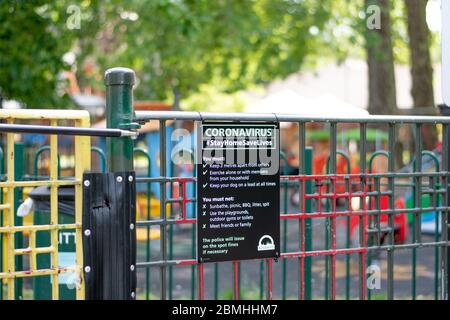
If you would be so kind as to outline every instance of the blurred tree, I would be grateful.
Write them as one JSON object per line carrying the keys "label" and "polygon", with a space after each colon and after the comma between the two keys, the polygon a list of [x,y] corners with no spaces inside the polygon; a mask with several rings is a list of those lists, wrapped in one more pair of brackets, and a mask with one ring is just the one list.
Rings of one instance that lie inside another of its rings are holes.
{"label": "blurred tree", "polygon": [[[369,102],[368,109],[371,114],[397,114],[396,89],[394,67],[394,60],[392,40],[391,19],[390,15],[391,5],[390,0],[365,0],[365,8],[366,14],[373,15],[370,17],[366,17],[364,29],[364,33],[366,41],[367,59],[369,78]],[[368,20],[375,19],[373,23]]]}
{"label": "blurred tree", "polygon": [[[257,84],[265,84],[299,71],[306,66],[314,66],[318,59],[330,57],[343,61],[350,54],[365,48],[369,67],[370,89],[369,110],[373,113],[396,113],[395,81],[392,61],[399,58],[398,49],[393,56],[392,48],[404,35],[399,32],[394,19],[392,28],[389,10],[398,11],[396,4],[393,9],[391,0],[359,0],[350,2],[346,0],[321,1],[311,0],[237,0],[233,1],[221,0],[159,0],[155,1],[135,0],[79,0],[75,6],[71,0],[53,1],[0,1],[0,18],[2,25],[0,32],[0,90],[6,98],[19,100],[30,106],[61,106],[61,71],[69,68],[76,73],[79,83],[103,89],[102,72],[109,67],[121,65],[133,68],[138,74],[137,99],[185,99],[207,84],[215,86],[225,93],[232,92]],[[381,29],[368,30],[366,19],[362,19],[361,12],[373,3],[381,8]],[[73,58],[71,63],[65,63],[62,57],[70,50]],[[84,65],[87,60],[92,68],[87,75]],[[81,15],[77,28],[76,11]],[[402,46],[401,60],[405,51]]]}
{"label": "blurred tree", "polygon": [[426,8],[428,0],[405,0],[405,5],[407,17],[410,48],[412,83],[412,88],[411,92],[414,102],[414,107],[434,107],[433,76],[433,72],[430,54],[430,46],[429,31],[426,19]]}
{"label": "blurred tree", "polygon": [[[0,1],[0,93],[4,98],[17,100],[29,107],[56,107],[63,108],[70,105],[70,100],[65,93],[60,72],[70,67],[63,60],[63,55],[75,46],[75,41],[80,40],[77,46],[85,51],[86,47],[82,39],[90,39],[96,22],[93,18],[92,11],[97,6],[86,0],[81,2],[79,6],[75,6],[72,11],[67,10],[73,2],[68,0],[54,1],[33,0],[23,1],[16,0],[12,1]],[[82,15],[77,16],[77,7]],[[77,28],[78,21],[83,29]]]}
{"label": "blurred tree", "polygon": [[[435,106],[433,86],[433,71],[430,53],[430,42],[429,31],[426,19],[426,9],[428,0],[405,0],[405,5],[408,27],[412,84],[411,92],[413,99],[414,108],[431,108]],[[422,127],[422,135],[424,148],[430,150],[434,149],[438,140],[437,131],[436,126],[431,125]]]}
{"label": "blurred tree", "polygon": [[216,84],[227,92],[232,92],[253,84],[264,84],[298,71],[305,62],[306,57],[319,56],[322,41],[320,33],[330,15],[331,1],[320,2],[311,0],[299,1],[244,0],[234,1],[183,0],[177,1],[164,0],[154,1],[130,0],[126,2],[115,0],[106,0],[101,3],[103,29],[98,35],[100,45],[96,47],[95,57],[102,69],[116,65],[123,65],[133,68],[137,73],[140,82],[136,88],[136,97],[142,99],[166,99],[176,93],[183,99],[197,91],[202,84]]}

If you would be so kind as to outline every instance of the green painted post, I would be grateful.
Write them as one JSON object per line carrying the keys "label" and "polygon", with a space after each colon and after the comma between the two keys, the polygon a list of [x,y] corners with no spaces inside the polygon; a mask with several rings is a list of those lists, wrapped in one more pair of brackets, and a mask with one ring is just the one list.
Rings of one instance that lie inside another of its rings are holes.
{"label": "green painted post", "polygon": [[[126,68],[112,68],[105,71],[106,101],[106,110],[107,128],[123,129],[124,130],[136,129],[140,126],[133,122],[133,86],[135,83],[135,75],[133,70]],[[118,138],[106,138],[107,148],[107,163],[109,172],[133,171],[133,140],[129,137],[122,137]]]}
{"label": "green painted post", "polygon": [[[25,163],[24,158],[24,144],[18,142],[14,144],[14,180],[19,181],[23,179],[24,173],[24,167]],[[22,188],[14,188],[14,212],[16,212],[21,202],[23,193]],[[23,279],[19,278],[15,280],[15,298],[18,300],[23,298],[22,294],[23,288]],[[15,234],[15,248],[23,248],[23,235],[20,231]],[[16,261],[15,262],[17,270],[23,270],[23,256],[15,256]],[[14,220],[15,226],[21,226],[23,223],[23,219],[15,214]]]}
{"label": "green painted post", "polygon": [[[168,280],[169,292],[168,296],[169,300],[172,300],[173,294],[173,270],[172,266],[168,266]],[[173,225],[169,225],[169,260],[173,260],[173,249],[174,229]],[[170,184],[169,193],[169,198],[172,199],[173,197],[173,184]],[[173,205],[172,203],[169,207],[169,217],[173,219]],[[174,173],[174,166],[173,161],[170,161],[170,171],[173,176]],[[181,193],[181,187],[179,190],[180,190]],[[163,146],[166,147],[167,149],[167,146]]]}
{"label": "green painted post", "polygon": [[[305,287],[304,289],[305,295],[305,300],[311,300],[312,298],[311,282],[312,272],[312,264],[311,257],[306,257],[305,260],[304,275],[305,279],[304,283]],[[312,220],[312,218],[305,219],[305,251],[312,251]],[[305,147],[305,175],[312,175],[312,147]],[[310,180],[306,180],[306,194],[312,194],[312,184]],[[305,212],[311,213],[311,199],[306,199],[305,204],[306,205]]]}
{"label": "green painted post", "polygon": [[[134,112],[133,111],[133,86],[135,83],[135,74],[133,70],[126,68],[113,68],[106,70],[104,78],[106,89],[106,114],[107,128],[126,130],[138,129],[140,127],[138,123],[133,123]],[[107,172],[127,172],[134,171],[133,154],[134,156],[134,143],[132,137],[119,137],[115,138],[107,137],[106,142],[107,168]],[[137,240],[135,236],[133,240],[135,249],[137,247]]]}
{"label": "green painted post", "polygon": [[218,287],[219,279],[219,267],[218,263],[214,263],[214,300],[218,300],[219,298],[219,285]]}

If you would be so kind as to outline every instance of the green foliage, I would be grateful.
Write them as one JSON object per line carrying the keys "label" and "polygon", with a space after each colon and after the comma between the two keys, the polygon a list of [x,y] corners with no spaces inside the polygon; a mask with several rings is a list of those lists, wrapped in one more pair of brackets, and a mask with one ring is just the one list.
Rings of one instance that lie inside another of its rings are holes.
{"label": "green foliage", "polygon": [[[15,99],[30,107],[64,107],[69,101],[63,90],[64,85],[61,81],[61,71],[69,68],[63,61],[63,55],[72,49],[75,40],[80,38],[80,36],[87,37],[90,33],[85,30],[68,30],[66,23],[68,17],[67,8],[71,2],[66,0],[60,1],[26,0],[13,0],[9,1],[0,1],[0,19],[1,23],[0,34],[0,92],[5,99]],[[89,1],[85,1],[84,8],[93,9]]]}
{"label": "green foliage", "polygon": [[187,98],[183,100],[182,109],[187,110],[217,112],[242,112],[244,109],[244,101],[242,96],[239,92],[235,93],[223,93],[224,90],[220,90],[220,86],[214,85],[200,85],[197,92],[193,93]]}
{"label": "green foliage", "polygon": [[165,0],[153,1],[131,0],[126,2],[110,0],[102,2],[102,10],[106,18],[103,30],[104,34],[115,34],[108,46],[115,49],[109,51],[98,45],[95,55],[102,68],[118,65],[128,66],[136,70],[140,81],[136,91],[137,98],[154,99],[167,99],[175,89],[185,98],[199,89],[202,84],[219,82],[226,92],[232,92],[246,87],[251,84],[263,84],[288,75],[299,70],[308,55],[318,54],[322,40],[319,34],[330,14],[328,8],[331,2],[305,1],[241,0],[230,1],[188,0],[173,1]]}
{"label": "green foliage", "polygon": [[[205,90],[205,85],[217,86],[222,94],[228,94],[250,86],[266,84],[276,79],[285,77],[307,67],[312,67],[325,58],[341,61],[349,56],[365,58],[365,43],[368,32],[365,24],[364,0],[301,0],[126,0],[60,0],[56,1],[40,0],[10,0],[0,2],[0,91],[6,98],[20,100],[29,106],[42,107],[55,107],[65,105],[63,84],[60,79],[61,71],[71,68],[76,74],[81,86],[88,84],[102,90],[104,81],[100,75],[108,68],[115,66],[132,67],[137,73],[136,99],[173,100],[173,92],[180,93],[182,100]],[[403,63],[408,61],[406,23],[403,10],[403,1],[392,1],[393,38],[396,61]],[[66,25],[70,14],[67,10],[70,5],[79,6],[81,14],[81,29],[70,30]],[[69,51],[75,53],[76,60],[73,66],[66,65],[61,57]],[[94,75],[85,74],[83,65],[86,60],[95,63]]]}

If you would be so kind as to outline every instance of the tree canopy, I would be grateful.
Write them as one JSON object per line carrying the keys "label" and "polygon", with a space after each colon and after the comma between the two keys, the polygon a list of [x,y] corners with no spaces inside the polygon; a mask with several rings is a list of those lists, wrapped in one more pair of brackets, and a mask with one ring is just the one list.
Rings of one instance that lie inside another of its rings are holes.
{"label": "tree canopy", "polygon": [[[13,0],[0,2],[0,75],[0,91],[5,98],[19,100],[29,107],[54,107],[66,105],[60,71],[71,70],[75,72],[80,83],[88,83],[102,90],[103,86],[102,74],[108,68],[115,66],[126,66],[136,70],[138,81],[135,92],[138,99],[163,99],[172,100],[174,93],[186,99],[205,85],[212,84],[222,92],[229,93],[254,85],[265,84],[299,71],[326,56],[341,61],[350,54],[364,55],[365,42],[368,38],[364,29],[364,1],[329,0],[325,1],[307,0],[215,0],[156,0],[152,1],[138,0],[82,0],[75,2],[67,0],[54,1],[36,0],[23,1]],[[401,5],[394,1],[392,8],[392,34],[395,60],[403,62],[408,60],[403,39],[407,37],[405,19]],[[69,23],[76,13],[69,10],[72,5],[79,9],[79,28],[70,28]],[[95,74],[86,74],[83,69],[84,61],[90,61],[95,67]],[[76,57],[72,64],[62,58],[70,51]]]}
{"label": "tree canopy", "polygon": [[113,43],[108,45],[106,50],[101,46],[96,47],[96,54],[103,68],[114,65],[126,65],[136,70],[141,82],[136,92],[138,96],[149,98],[164,99],[170,92],[175,90],[185,97],[194,92],[203,84],[214,82],[226,91],[234,91],[250,85],[270,82],[275,78],[286,76],[299,70],[308,55],[317,54],[318,44],[321,40],[320,33],[331,13],[323,3],[315,1],[273,1],[267,0],[257,1],[251,0],[229,1],[224,0],[212,1],[205,0],[195,1],[172,1],[168,0],[152,1],[131,0],[126,2],[114,1],[102,5],[106,19],[106,23],[103,33],[114,34]]}
{"label": "tree canopy", "polygon": [[84,30],[67,30],[67,8],[71,2],[65,0],[59,1],[30,0],[28,1],[0,1],[0,8],[0,93],[3,97],[17,100],[30,107],[56,107],[62,103],[67,103],[69,99],[64,99],[64,92],[61,88],[61,71],[69,67],[63,60],[63,56],[73,48],[78,43],[82,46],[82,39],[93,35],[89,30],[90,21],[95,21],[92,17],[93,6],[81,3],[80,10],[87,9],[82,17],[86,25]]}

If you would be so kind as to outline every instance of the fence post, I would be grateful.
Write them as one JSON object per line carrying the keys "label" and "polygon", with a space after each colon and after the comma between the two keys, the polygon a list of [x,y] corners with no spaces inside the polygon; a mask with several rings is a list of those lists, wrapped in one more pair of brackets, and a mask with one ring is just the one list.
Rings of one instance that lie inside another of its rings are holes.
{"label": "fence post", "polygon": [[[133,158],[134,144],[131,138],[127,137],[107,138],[107,173],[83,173],[83,216],[82,220],[83,244],[83,256],[86,300],[132,300],[136,299],[136,178],[133,169]],[[107,128],[130,130],[139,128],[138,124],[133,123],[133,95],[132,91],[135,80],[134,70],[125,68],[112,68],[105,72]]]}
{"label": "fence post", "polygon": [[[124,130],[136,129],[140,126],[133,122],[133,95],[132,90],[135,83],[135,74],[133,70],[126,68],[110,68],[105,73],[106,97],[106,108],[107,128],[123,129]],[[107,166],[109,172],[129,171],[133,170],[133,140],[129,137],[122,137],[118,138],[107,138]]]}

